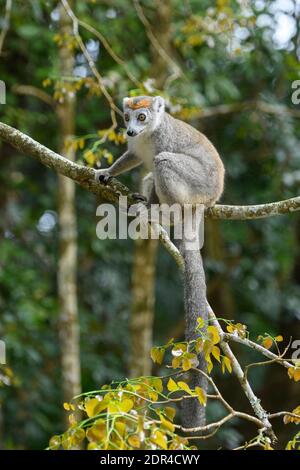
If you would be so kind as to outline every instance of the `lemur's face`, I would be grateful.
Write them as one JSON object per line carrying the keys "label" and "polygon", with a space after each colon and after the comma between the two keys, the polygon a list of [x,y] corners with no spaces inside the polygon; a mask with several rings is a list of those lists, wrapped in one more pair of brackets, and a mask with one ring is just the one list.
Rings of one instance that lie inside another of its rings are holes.
{"label": "lemur's face", "polygon": [[123,103],[124,119],[127,130],[127,135],[130,137],[135,137],[143,133],[152,133],[159,124],[164,111],[164,99],[159,96],[154,97],[144,96],[137,96],[139,97],[128,98],[124,98]]}

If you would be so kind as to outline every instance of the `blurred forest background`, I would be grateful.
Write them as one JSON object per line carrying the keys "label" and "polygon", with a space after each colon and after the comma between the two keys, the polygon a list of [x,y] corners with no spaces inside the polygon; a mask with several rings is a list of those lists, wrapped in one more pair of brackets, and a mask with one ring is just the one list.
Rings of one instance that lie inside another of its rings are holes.
{"label": "blurred forest background", "polygon": [[[64,429],[63,402],[79,392],[93,390],[114,379],[158,372],[152,365],[149,352],[152,345],[164,343],[171,337],[180,340],[184,337],[183,303],[180,277],[174,261],[156,242],[121,240],[98,240],[95,232],[97,199],[91,194],[74,186],[39,163],[18,153],[8,145],[1,143],[0,160],[0,338],[6,342],[8,373],[0,390],[0,447],[12,449],[40,449],[47,445],[49,437]],[[291,101],[293,81],[300,78],[300,2],[296,0],[256,1],[138,0],[68,0],[78,19],[82,43],[99,71],[103,83],[117,105],[129,94],[162,94],[168,101],[170,111],[204,132],[219,150],[227,171],[225,192],[221,202],[228,204],[253,204],[285,199],[299,194],[300,170],[299,161],[300,111]],[[6,104],[0,106],[1,120],[19,129],[45,145],[79,162],[94,166],[109,164],[126,149],[120,131],[103,134],[111,125],[111,111],[94,71],[73,35],[72,21],[59,2],[50,0],[0,0],[0,77],[7,86]],[[300,339],[300,216],[296,214],[253,221],[207,221],[204,253],[209,300],[217,315],[247,324],[254,338],[266,332]],[[296,386],[279,367],[257,368],[250,375],[267,410],[290,409],[296,402]],[[246,440],[249,432],[245,424],[233,421],[218,433],[218,445],[227,448]],[[224,376],[221,387],[237,405],[243,400],[240,389]],[[141,175],[136,170],[120,179],[137,192]],[[282,446],[295,432],[295,425],[281,426],[278,432]],[[251,362],[253,354],[240,347],[241,362]],[[216,402],[208,410],[208,418],[215,419],[220,411]]]}

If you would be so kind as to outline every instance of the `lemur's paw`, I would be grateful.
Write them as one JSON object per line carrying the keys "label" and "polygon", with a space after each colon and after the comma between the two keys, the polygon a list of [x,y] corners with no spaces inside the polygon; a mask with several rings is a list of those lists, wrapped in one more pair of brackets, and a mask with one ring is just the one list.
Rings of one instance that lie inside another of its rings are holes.
{"label": "lemur's paw", "polygon": [[132,196],[133,199],[138,202],[142,202],[147,203],[147,198],[141,194],[139,193],[133,193]]}
{"label": "lemur's paw", "polygon": [[96,170],[95,173],[95,179],[96,181],[101,183],[105,185],[108,183],[111,177],[109,172],[107,169],[103,169],[101,170]]}

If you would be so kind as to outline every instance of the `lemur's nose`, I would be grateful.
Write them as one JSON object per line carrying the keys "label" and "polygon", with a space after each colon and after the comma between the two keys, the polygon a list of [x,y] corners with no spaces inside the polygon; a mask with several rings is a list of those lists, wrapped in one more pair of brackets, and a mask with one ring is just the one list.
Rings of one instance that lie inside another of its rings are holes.
{"label": "lemur's nose", "polygon": [[127,135],[130,136],[134,136],[135,134],[135,132],[133,130],[129,129],[127,131]]}

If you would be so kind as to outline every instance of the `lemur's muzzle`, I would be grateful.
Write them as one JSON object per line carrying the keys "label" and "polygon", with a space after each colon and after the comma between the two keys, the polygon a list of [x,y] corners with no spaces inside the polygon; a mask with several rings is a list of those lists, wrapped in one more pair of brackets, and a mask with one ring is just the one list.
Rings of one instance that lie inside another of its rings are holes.
{"label": "lemur's muzzle", "polygon": [[127,135],[131,137],[136,136],[136,132],[131,129],[128,129],[127,131]]}

